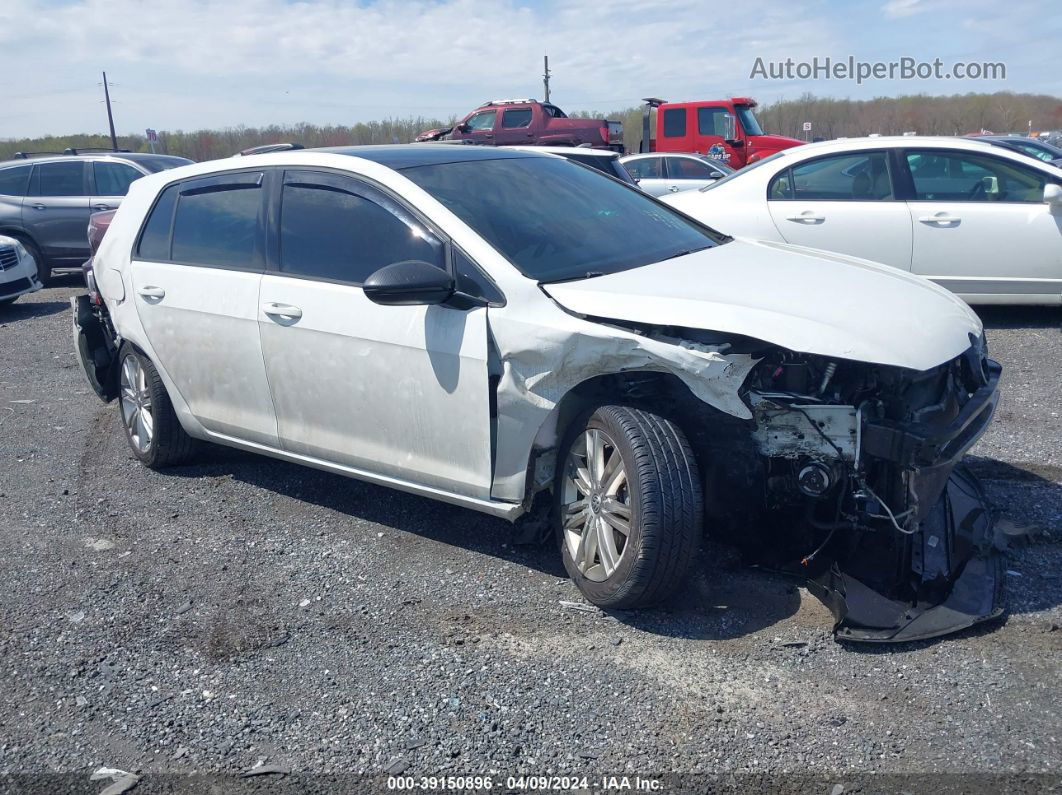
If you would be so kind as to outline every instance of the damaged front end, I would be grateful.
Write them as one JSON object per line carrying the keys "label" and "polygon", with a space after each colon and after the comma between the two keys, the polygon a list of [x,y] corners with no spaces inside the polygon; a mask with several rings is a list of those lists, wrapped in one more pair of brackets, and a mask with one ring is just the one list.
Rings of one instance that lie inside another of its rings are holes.
{"label": "damaged front end", "polygon": [[996,407],[1001,366],[987,358],[983,339],[971,338],[971,348],[955,359],[925,372],[804,355],[776,349],[764,356],[745,382],[745,397],[753,411],[755,463],[734,461],[722,471],[721,493],[755,489],[763,499],[765,509],[760,536],[734,538],[757,563],[802,574],[836,616],[835,634],[841,640],[891,642],[915,640],[954,632],[1003,614],[1002,557],[994,545],[992,516],[980,487],[971,473],[956,465],[988,426]]}

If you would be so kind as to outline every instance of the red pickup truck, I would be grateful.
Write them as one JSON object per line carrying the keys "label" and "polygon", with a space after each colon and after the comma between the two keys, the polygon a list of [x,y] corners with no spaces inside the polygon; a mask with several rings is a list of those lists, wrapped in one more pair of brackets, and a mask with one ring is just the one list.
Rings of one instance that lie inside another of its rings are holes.
{"label": "red pickup truck", "polygon": [[[758,104],[748,97],[734,97],[726,100],[669,103],[662,99],[648,98],[643,119],[643,132],[642,151],[679,152],[692,152],[706,154],[735,169],[739,169],[784,149],[800,145],[804,142],[797,139],[764,133],[752,111]],[[655,138],[651,135],[650,113],[656,108]]]}
{"label": "red pickup truck", "polygon": [[595,148],[605,148],[623,152],[623,131],[621,122],[596,119],[571,119],[557,106],[532,99],[515,99],[486,102],[451,128],[438,128],[420,133],[415,140],[419,142],[447,139],[467,141],[471,143],[502,146],[511,145],[577,146],[587,144]]}

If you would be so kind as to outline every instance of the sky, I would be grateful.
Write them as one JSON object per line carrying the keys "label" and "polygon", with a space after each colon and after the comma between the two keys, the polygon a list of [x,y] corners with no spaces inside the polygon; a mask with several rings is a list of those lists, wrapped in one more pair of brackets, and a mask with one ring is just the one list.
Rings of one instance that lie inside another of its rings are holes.
{"label": "sky", "polygon": [[[837,0],[757,0],[743,3],[694,0],[275,0],[1,0],[0,5],[0,138],[107,131],[100,72],[108,72],[117,133],[298,123],[345,124],[391,117],[462,115],[487,99],[542,96],[542,56],[550,55],[552,100],[566,110],[609,111],[633,106],[648,95],[676,101],[743,95],[766,102],[804,93],[861,99],[905,93],[944,94],[1004,90],[1062,95],[1062,12],[1056,0],[877,0],[856,3]],[[751,76],[757,58],[772,62],[851,57],[863,61],[923,60],[1004,62],[1007,79],[845,81],[818,79],[770,80]]]}

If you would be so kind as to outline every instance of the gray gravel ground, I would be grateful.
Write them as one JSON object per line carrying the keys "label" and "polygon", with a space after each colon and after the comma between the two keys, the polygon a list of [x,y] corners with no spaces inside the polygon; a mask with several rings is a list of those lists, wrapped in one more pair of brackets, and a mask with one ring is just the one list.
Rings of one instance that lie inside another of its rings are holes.
{"label": "gray gravel ground", "polygon": [[73,277],[0,310],[0,682],[0,774],[72,773],[62,786],[97,793],[107,782],[88,782],[88,773],[103,765],[146,774],[169,773],[237,773],[263,760],[297,774],[368,772],[537,774],[802,773],[834,780],[865,773],[1045,773],[1062,776],[1062,400],[1058,397],[1062,310],[1002,309],[984,312],[992,354],[1005,364],[1004,403],[971,460],[1006,521],[1043,528],[1045,535],[1013,553],[1008,574],[1012,611],[1005,622],[938,641],[898,646],[847,647],[832,641],[827,608],[785,579],[742,569],[727,550],[710,548],[695,583],[672,608],[622,616],[571,610],[559,602],[581,600],[552,549],[515,548],[510,525],[472,512],[251,455],[215,449],[196,464],[159,474],[138,465],[126,447],[114,406],[104,406],[91,394],[72,352],[68,301],[77,283]]}

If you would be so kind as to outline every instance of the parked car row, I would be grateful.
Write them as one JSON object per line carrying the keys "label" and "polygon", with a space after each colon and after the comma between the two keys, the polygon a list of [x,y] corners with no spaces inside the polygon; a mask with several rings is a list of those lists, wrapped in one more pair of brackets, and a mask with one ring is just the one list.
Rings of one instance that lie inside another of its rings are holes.
{"label": "parked car row", "polygon": [[[988,359],[981,323],[964,302],[937,285],[895,268],[782,243],[735,239],[617,178],[613,153],[435,145],[286,150],[192,165],[136,180],[98,245],[91,271],[92,295],[73,300],[79,353],[90,383],[104,401],[117,400],[129,447],[146,466],[161,468],[189,460],[199,439],[241,448],[516,520],[528,513],[549,529],[571,577],[590,602],[612,609],[657,604],[681,588],[705,529],[772,566],[796,565],[833,609],[839,638],[903,641],[948,632],[1002,614],[1002,569],[985,500],[974,480],[953,468],[986,429],[995,410],[1000,367]],[[877,196],[886,190],[866,163],[853,161],[839,173]],[[703,197],[771,168],[766,161],[694,195]],[[790,177],[781,193],[804,187],[804,176]],[[1000,182],[982,190],[1008,194],[1017,188]]]}

